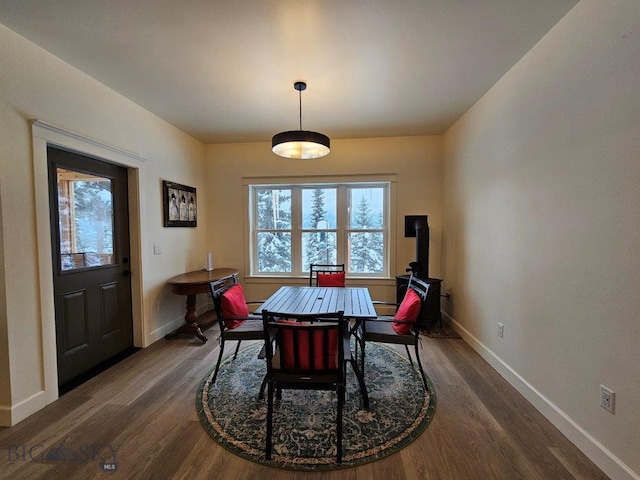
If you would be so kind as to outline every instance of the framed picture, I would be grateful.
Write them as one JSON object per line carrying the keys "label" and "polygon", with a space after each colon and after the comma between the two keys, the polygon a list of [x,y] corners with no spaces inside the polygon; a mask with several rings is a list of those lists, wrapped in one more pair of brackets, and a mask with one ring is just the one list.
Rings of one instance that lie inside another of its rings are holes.
{"label": "framed picture", "polygon": [[197,227],[197,201],[196,188],[187,186],[164,180],[163,185],[164,227]]}

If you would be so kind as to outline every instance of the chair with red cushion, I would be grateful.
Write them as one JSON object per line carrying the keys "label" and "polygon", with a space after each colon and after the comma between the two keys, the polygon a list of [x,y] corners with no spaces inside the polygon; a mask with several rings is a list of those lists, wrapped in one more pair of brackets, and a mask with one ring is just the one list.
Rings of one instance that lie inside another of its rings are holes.
{"label": "chair with red cushion", "polygon": [[257,315],[250,315],[248,305],[263,303],[261,302],[246,302],[242,286],[238,281],[237,273],[209,283],[220,332],[219,340],[220,346],[219,354],[213,377],[212,384],[215,382],[223,355],[226,341],[237,341],[237,345],[233,359],[237,357],[241,341],[246,340],[264,340],[262,318]]}
{"label": "chair with red cushion", "polygon": [[345,287],[345,264],[310,264],[309,273],[309,286],[330,287]]}
{"label": "chair with red cushion", "polygon": [[[365,351],[367,342],[373,342],[404,345],[410,362],[413,367],[413,362],[409,350],[409,346],[414,346],[416,359],[425,389],[428,390],[427,380],[421,362],[419,354],[419,338],[420,330],[418,319],[426,300],[429,285],[416,277],[412,276],[409,281],[406,294],[400,304],[386,304],[390,305],[396,305],[397,309],[394,317],[384,316],[379,316],[375,319],[367,320],[363,322],[357,339],[362,353],[361,358],[361,371],[364,376]],[[383,302],[375,302],[379,305]]]}
{"label": "chair with red cushion", "polygon": [[346,373],[345,352],[349,347],[349,336],[348,325],[341,312],[310,316],[298,316],[284,320],[279,313],[263,311],[263,327],[267,365],[267,419],[265,453],[267,461],[271,459],[273,446],[273,429],[274,391],[280,399],[281,390],[328,390],[335,391],[337,395],[336,436],[336,463],[342,463],[342,412],[345,399],[345,381]]}

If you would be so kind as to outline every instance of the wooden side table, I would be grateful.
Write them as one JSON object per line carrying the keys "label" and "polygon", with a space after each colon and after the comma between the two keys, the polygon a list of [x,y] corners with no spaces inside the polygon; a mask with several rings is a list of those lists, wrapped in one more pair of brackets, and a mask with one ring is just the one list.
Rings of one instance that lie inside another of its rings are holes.
{"label": "wooden side table", "polygon": [[183,333],[196,335],[204,344],[207,340],[207,338],[202,332],[201,328],[213,323],[216,319],[214,310],[210,310],[198,317],[197,310],[197,294],[209,293],[210,289],[209,283],[230,275],[238,274],[238,270],[231,268],[216,268],[211,271],[202,270],[190,272],[173,277],[169,280],[174,294],[187,296],[186,305],[185,323],[173,332],[165,335],[165,339],[171,339]]}

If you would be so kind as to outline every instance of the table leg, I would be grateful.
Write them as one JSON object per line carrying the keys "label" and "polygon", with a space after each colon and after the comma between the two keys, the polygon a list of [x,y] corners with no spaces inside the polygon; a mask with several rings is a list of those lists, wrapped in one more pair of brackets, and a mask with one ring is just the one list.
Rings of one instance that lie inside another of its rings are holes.
{"label": "table leg", "polygon": [[347,360],[351,365],[353,369],[359,384],[360,392],[362,394],[364,407],[369,410],[369,400],[363,373],[357,365],[357,361],[353,358],[347,359]]}
{"label": "table leg", "polygon": [[362,366],[362,370],[358,366],[358,350],[361,350],[362,354],[362,362],[364,363],[364,351],[363,353],[364,339],[360,338],[359,331],[363,326],[364,320],[360,319],[354,319],[349,329],[349,337],[354,337],[355,349],[355,355],[349,350],[349,358],[345,358],[351,365],[358,381],[361,394],[362,394],[364,406],[367,410],[369,407],[369,400],[365,382],[364,379],[364,364]]}
{"label": "table leg", "polygon": [[172,333],[165,335],[165,339],[171,339],[183,333],[193,334],[205,344],[207,341],[207,337],[202,332],[198,323],[197,304],[197,297],[195,293],[187,295],[185,320],[185,324],[181,326]]}

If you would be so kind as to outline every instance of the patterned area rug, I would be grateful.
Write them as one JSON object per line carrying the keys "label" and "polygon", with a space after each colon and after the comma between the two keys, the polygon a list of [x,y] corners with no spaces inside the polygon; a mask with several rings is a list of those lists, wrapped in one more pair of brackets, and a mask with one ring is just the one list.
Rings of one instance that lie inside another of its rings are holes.
{"label": "patterned area rug", "polygon": [[311,471],[317,471],[351,467],[374,461],[396,452],[415,440],[427,427],[435,412],[436,401],[434,387],[428,378],[429,393],[424,391],[419,373],[411,367],[407,358],[384,346],[373,344],[367,345],[366,381],[370,402],[369,410],[364,409],[353,370],[349,366],[347,373],[347,393],[343,416],[343,464],[335,464],[335,419],[336,397],[334,392],[296,391],[283,391],[281,400],[274,400],[273,460],[267,461],[264,454],[266,422],[266,399],[258,400],[258,393],[266,369],[265,362],[257,358],[261,345],[256,344],[241,351],[235,361],[229,356],[223,362],[215,384],[211,385],[213,370],[206,375],[197,391],[196,406],[201,423],[214,440],[233,453],[249,460],[276,468]]}

